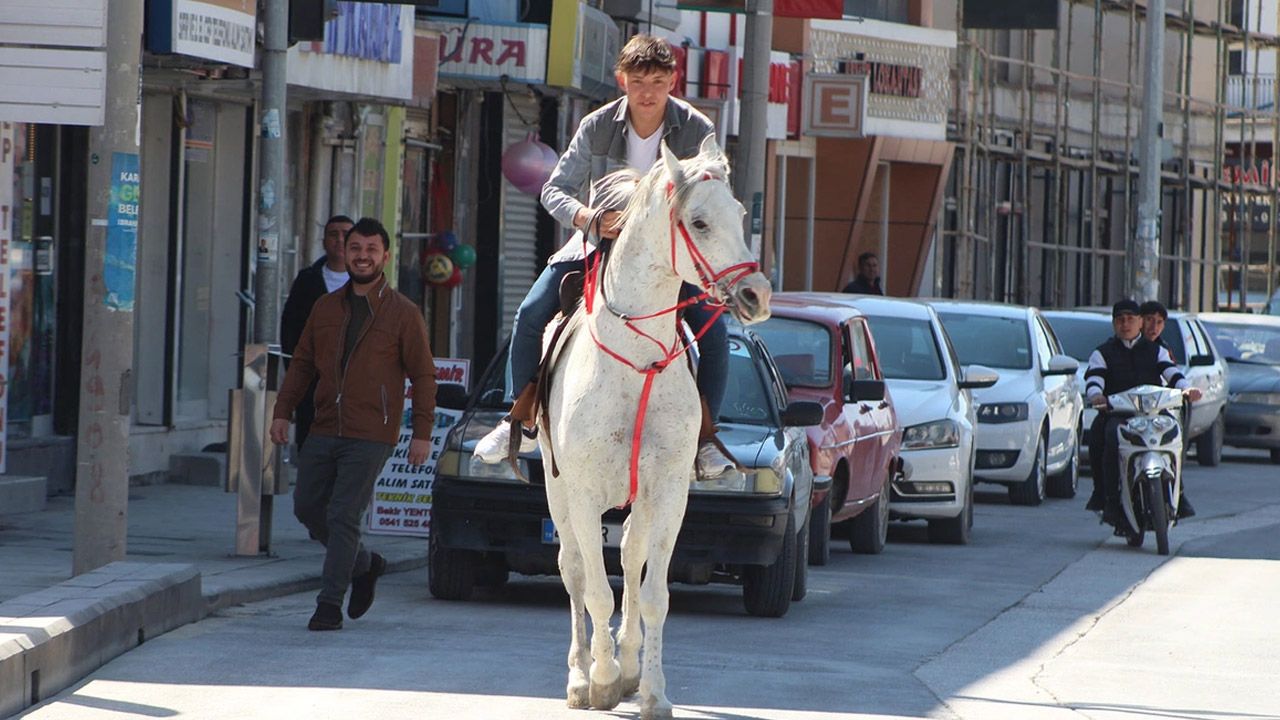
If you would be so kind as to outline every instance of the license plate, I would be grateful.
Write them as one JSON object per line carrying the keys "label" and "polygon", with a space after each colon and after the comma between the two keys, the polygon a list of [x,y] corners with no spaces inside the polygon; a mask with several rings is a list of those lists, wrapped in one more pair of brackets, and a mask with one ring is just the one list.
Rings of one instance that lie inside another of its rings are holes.
{"label": "license plate", "polygon": [[[620,547],[623,531],[622,524],[604,523],[601,528],[603,547],[616,548]],[[559,545],[559,534],[552,520],[546,517],[542,522],[542,544]]]}

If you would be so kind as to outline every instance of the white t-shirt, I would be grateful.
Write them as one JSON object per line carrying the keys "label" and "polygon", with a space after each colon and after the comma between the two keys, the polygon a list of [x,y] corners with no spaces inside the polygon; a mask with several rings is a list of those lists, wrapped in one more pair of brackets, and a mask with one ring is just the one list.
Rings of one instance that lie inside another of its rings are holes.
{"label": "white t-shirt", "polygon": [[649,137],[640,138],[629,120],[627,126],[627,163],[630,168],[643,173],[647,173],[656,161],[658,157],[659,147],[663,134],[665,123],[661,124]]}
{"label": "white t-shirt", "polygon": [[345,271],[337,272],[330,269],[327,264],[321,267],[326,287],[328,292],[333,292],[340,288],[348,282],[349,277],[349,273]]}

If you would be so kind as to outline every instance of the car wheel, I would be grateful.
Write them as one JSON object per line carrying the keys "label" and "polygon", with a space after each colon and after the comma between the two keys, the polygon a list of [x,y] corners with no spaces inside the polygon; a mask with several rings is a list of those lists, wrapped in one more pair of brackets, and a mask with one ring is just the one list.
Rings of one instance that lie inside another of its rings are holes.
{"label": "car wheel", "polygon": [[1046,490],[1048,496],[1056,498],[1070,499],[1075,497],[1078,489],[1079,475],[1079,451],[1074,449],[1067,466],[1061,473],[1049,478]]}
{"label": "car wheel", "polygon": [[1225,416],[1220,413],[1208,430],[1196,439],[1196,458],[1199,465],[1207,467],[1217,467],[1221,461],[1225,424]]}
{"label": "car wheel", "polygon": [[832,497],[835,489],[834,485],[817,507],[813,508],[809,523],[808,542],[808,565],[821,566],[828,564],[830,556],[831,534]]}
{"label": "car wheel", "polygon": [[953,518],[928,520],[928,537],[930,542],[936,544],[951,544],[964,545],[970,543],[974,502],[973,491],[973,483],[969,482],[964,505],[960,514]]}
{"label": "car wheel", "polygon": [[478,553],[442,547],[438,540],[438,534],[433,532],[429,535],[428,550],[428,584],[431,595],[437,599],[463,601],[470,599],[475,585],[475,565],[479,559]]}
{"label": "car wheel", "polygon": [[891,473],[887,472],[878,497],[873,505],[851,520],[850,537],[851,548],[855,553],[870,554],[878,554],[883,551],[887,538],[887,529],[889,521],[889,501]]}
{"label": "car wheel", "polygon": [[1017,484],[1009,486],[1009,495],[1011,504],[1033,506],[1041,504],[1045,496],[1046,483],[1047,446],[1042,435],[1036,449],[1035,459],[1027,479]]}
{"label": "car wheel", "polygon": [[810,526],[812,522],[812,517],[806,520],[805,526],[798,535],[797,540],[798,545],[796,567],[791,598],[793,602],[802,601],[807,594],[807,569],[809,562],[808,556],[810,549]]}
{"label": "car wheel", "polygon": [[782,548],[774,563],[766,566],[750,565],[743,568],[743,596],[745,609],[751,615],[761,617],[782,617],[789,610],[797,565],[798,544],[793,519],[789,513]]}

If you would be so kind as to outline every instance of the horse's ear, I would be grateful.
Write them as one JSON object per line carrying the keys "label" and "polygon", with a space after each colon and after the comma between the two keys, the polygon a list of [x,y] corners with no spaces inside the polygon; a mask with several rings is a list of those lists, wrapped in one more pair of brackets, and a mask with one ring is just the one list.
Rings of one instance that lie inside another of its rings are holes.
{"label": "horse's ear", "polygon": [[670,180],[677,189],[684,184],[684,178],[683,169],[677,157],[670,150],[664,139],[660,146],[660,153],[669,176]]}
{"label": "horse's ear", "polygon": [[706,157],[717,157],[723,154],[719,146],[714,133],[710,133],[701,142],[698,155]]}

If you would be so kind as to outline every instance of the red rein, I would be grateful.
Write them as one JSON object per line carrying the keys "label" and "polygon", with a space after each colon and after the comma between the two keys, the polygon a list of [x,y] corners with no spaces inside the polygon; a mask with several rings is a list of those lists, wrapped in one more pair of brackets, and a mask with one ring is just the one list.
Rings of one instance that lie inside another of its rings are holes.
{"label": "red rein", "polygon": [[[681,343],[677,327],[675,340],[670,347],[634,325],[633,321],[651,319],[670,313],[678,324],[676,312],[712,296],[710,291],[718,281],[732,275],[730,289],[745,277],[759,269],[756,262],[740,263],[714,274],[705,258],[695,246],[682,220],[677,220],[674,208],[670,214],[671,259],[673,271],[676,266],[676,234],[678,230],[701,281],[702,293],[682,301],[671,307],[648,315],[622,318],[626,327],[657,345],[663,354],[662,358],[645,367],[638,366],[601,342],[591,329],[592,337],[598,347],[608,355],[645,376],[633,433],[629,471],[629,494],[625,503],[618,508],[626,508],[635,501],[638,488],[638,462],[643,428],[654,378],[687,350],[690,343],[698,341],[724,312],[726,308],[723,302],[719,303],[714,315],[710,318],[689,342]],[[595,294],[600,284],[600,259],[598,255],[588,266],[584,286],[584,301],[588,314],[593,310]],[[674,187],[670,182],[667,187],[668,198],[673,196]],[[711,178],[704,175],[703,180]]]}

